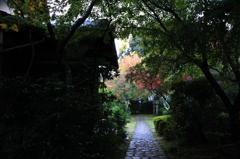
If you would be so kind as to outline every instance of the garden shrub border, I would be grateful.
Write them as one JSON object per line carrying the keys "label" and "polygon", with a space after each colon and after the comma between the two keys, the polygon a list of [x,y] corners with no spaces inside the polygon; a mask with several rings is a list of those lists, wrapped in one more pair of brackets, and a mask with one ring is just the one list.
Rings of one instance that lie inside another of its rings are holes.
{"label": "garden shrub border", "polygon": [[[0,157],[20,159],[45,158],[51,159],[60,158],[104,158],[104,155],[116,149],[118,145],[125,137],[124,125],[126,124],[126,119],[123,115],[126,108],[122,107],[115,111],[112,110],[115,104],[112,100],[116,99],[110,93],[88,94],[86,86],[82,88],[76,88],[67,86],[57,79],[53,78],[44,79],[40,79],[36,81],[29,79],[23,83],[23,78],[19,77],[11,79],[5,79],[1,82],[0,91]],[[4,150],[9,143],[17,145],[17,149],[10,153]]]}
{"label": "garden shrub border", "polygon": [[154,124],[156,132],[160,135],[164,135],[164,130],[169,123],[169,121],[168,121],[171,116],[169,115],[164,115],[162,116],[158,116],[153,119]]}

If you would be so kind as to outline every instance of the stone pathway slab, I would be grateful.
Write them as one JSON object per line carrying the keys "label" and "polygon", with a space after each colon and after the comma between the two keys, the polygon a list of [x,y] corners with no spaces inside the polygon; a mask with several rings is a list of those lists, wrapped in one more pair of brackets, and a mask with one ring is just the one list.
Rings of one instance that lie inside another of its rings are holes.
{"label": "stone pathway slab", "polygon": [[149,127],[143,116],[139,116],[139,117],[134,133],[133,138],[129,145],[128,150],[127,150],[125,159],[166,159],[166,158],[162,149],[158,142],[157,142],[153,136],[152,132],[151,132]]}

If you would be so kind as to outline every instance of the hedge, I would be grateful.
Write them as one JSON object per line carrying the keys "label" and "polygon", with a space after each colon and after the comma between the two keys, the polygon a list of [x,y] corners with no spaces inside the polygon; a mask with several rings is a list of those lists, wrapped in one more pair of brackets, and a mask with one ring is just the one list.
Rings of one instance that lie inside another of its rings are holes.
{"label": "hedge", "polygon": [[164,135],[163,133],[165,128],[168,124],[169,123],[168,119],[169,120],[171,116],[170,115],[167,115],[163,116],[158,116],[153,119],[153,120],[155,127],[155,128],[159,135]]}

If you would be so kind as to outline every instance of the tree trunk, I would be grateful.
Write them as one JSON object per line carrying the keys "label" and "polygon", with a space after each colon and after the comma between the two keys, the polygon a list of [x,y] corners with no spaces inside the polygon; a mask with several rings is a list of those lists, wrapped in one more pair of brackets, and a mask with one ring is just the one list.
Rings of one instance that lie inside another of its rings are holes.
{"label": "tree trunk", "polygon": [[238,89],[238,92],[235,98],[234,103],[230,111],[231,123],[232,121],[232,125],[231,129],[232,127],[233,139],[236,140],[240,145],[240,93]]}
{"label": "tree trunk", "polygon": [[33,65],[33,63],[35,56],[35,50],[32,39],[32,31],[33,30],[29,29],[29,39],[31,47],[31,52],[32,54],[29,66],[27,70],[26,74],[24,78],[24,83],[28,77]]}
{"label": "tree trunk", "polygon": [[72,84],[72,78],[71,69],[67,63],[64,57],[64,51],[65,47],[79,26],[81,26],[89,16],[94,6],[96,1],[91,1],[91,2],[84,15],[75,22],[71,27],[69,31],[59,42],[56,48],[56,52],[55,53],[57,57],[57,59],[59,63],[65,80],[66,84]]}
{"label": "tree trunk", "polygon": [[68,65],[64,57],[64,53],[60,53],[59,55],[58,53],[57,60],[60,65],[61,70],[64,80],[67,85],[71,85],[72,83],[72,75],[70,66]]}
{"label": "tree trunk", "polygon": [[227,95],[220,86],[209,70],[207,62],[203,62],[201,66],[200,67],[204,74],[206,78],[209,82],[213,88],[224,104],[224,105],[229,113],[231,125],[231,132],[232,138],[234,142],[239,142],[240,138],[240,117],[239,113],[240,103],[240,99],[239,90],[237,95],[233,104],[231,102]]}

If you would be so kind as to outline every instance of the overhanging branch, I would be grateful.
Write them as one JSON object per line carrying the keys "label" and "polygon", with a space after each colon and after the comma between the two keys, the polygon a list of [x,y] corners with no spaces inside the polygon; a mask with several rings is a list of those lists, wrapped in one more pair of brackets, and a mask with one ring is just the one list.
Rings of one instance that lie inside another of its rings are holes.
{"label": "overhanging branch", "polygon": [[164,31],[168,31],[168,30],[163,23],[157,14],[154,10],[154,9],[149,6],[144,0],[142,0],[143,2],[149,10],[152,10],[150,11],[154,14],[155,18],[160,25],[163,29]]}
{"label": "overhanging branch", "polygon": [[70,29],[70,30],[66,35],[60,42],[56,51],[57,54],[61,52],[62,49],[63,51],[65,47],[70,38],[72,37],[78,27],[82,25],[89,16],[91,12],[96,1],[92,1],[89,6],[85,14],[74,23]]}

